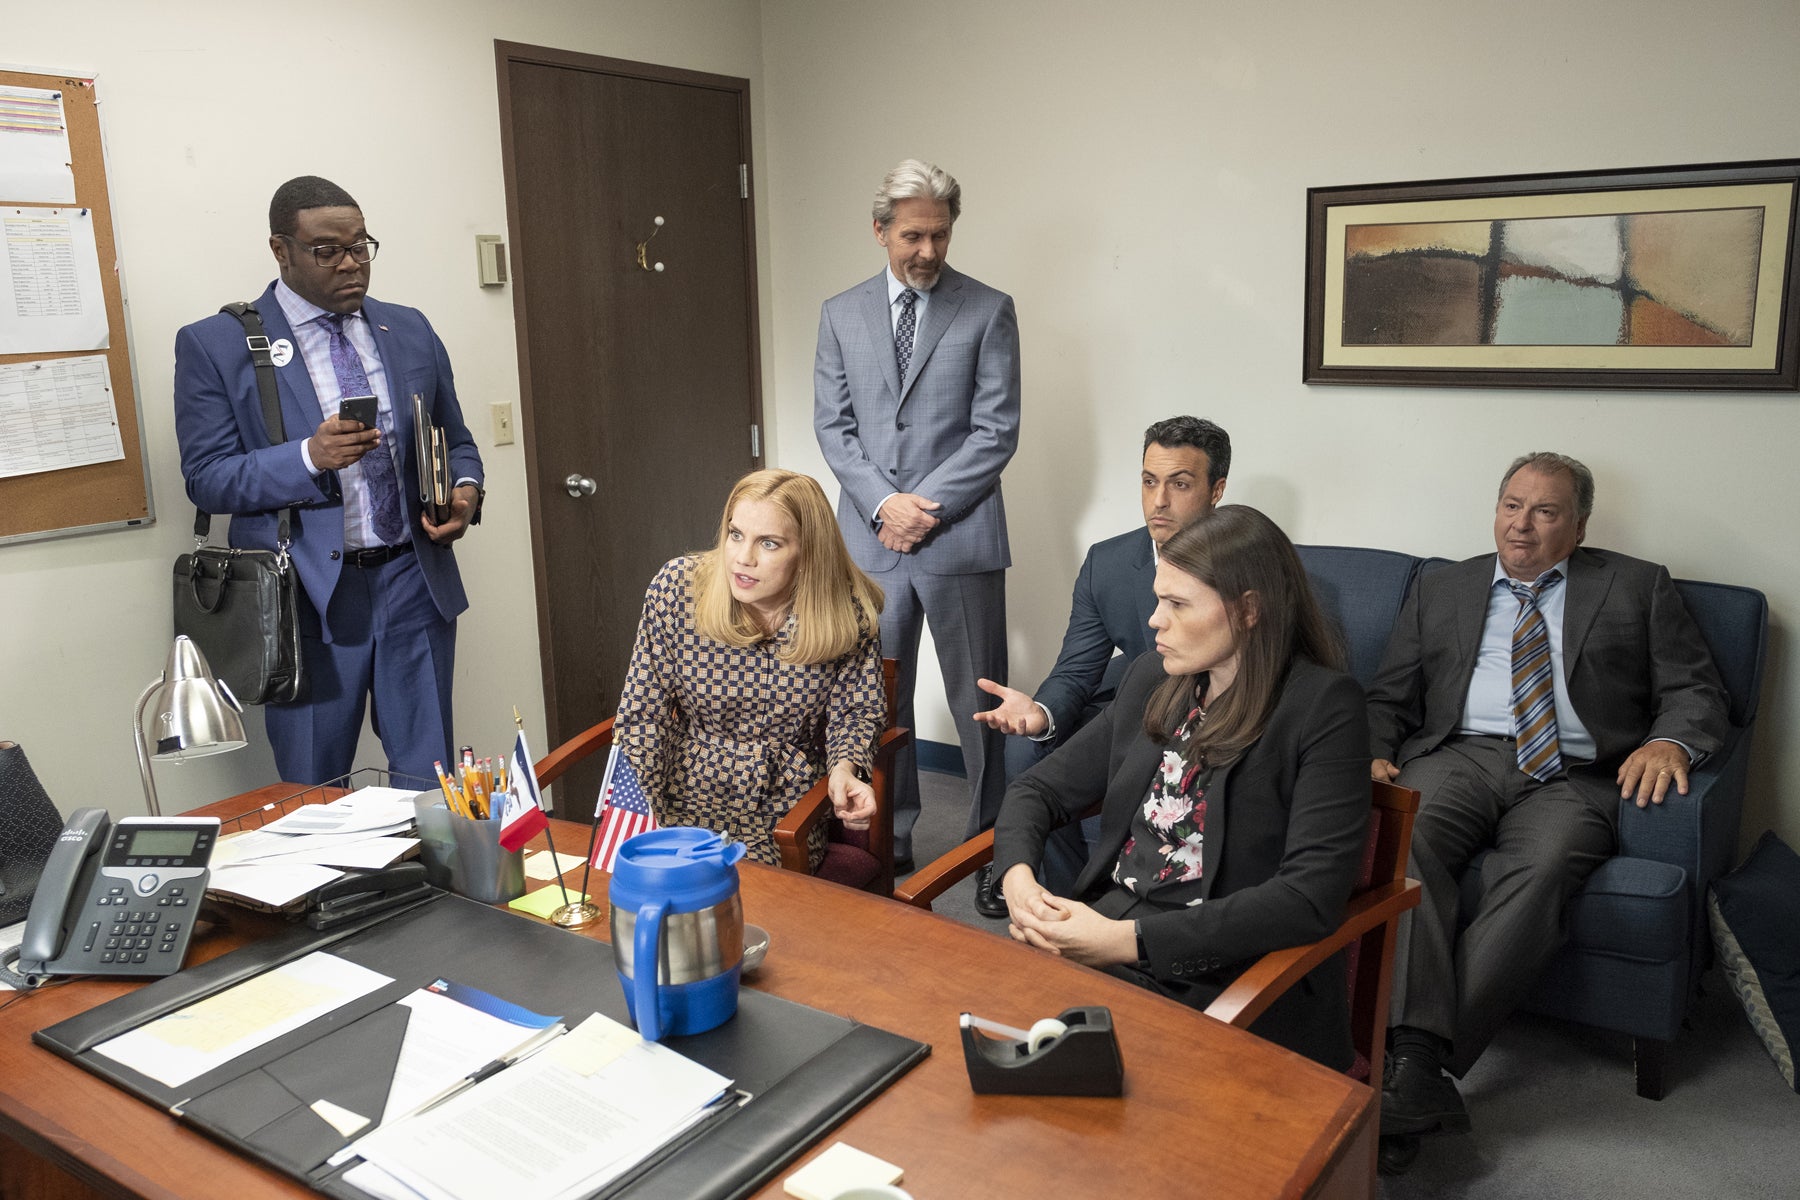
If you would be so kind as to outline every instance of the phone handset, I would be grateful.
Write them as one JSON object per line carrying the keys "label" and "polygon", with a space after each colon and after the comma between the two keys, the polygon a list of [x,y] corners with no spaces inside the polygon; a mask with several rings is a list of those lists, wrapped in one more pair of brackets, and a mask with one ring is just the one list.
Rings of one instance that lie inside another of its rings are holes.
{"label": "phone handset", "polygon": [[84,808],[74,811],[52,849],[34,895],[21,942],[18,969],[27,978],[45,973],[46,966],[62,954],[69,932],[77,918],[108,841],[111,822],[108,812],[101,808]]}

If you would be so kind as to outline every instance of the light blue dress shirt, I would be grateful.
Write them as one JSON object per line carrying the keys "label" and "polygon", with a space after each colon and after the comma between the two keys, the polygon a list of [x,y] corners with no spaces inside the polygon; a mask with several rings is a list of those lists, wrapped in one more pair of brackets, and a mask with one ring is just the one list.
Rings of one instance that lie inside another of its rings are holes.
{"label": "light blue dress shirt", "polygon": [[[1465,705],[1461,732],[1506,737],[1514,736],[1512,704],[1512,636],[1521,603],[1510,587],[1511,579],[1497,555],[1482,638]],[[1563,576],[1559,584],[1540,593],[1537,604],[1549,634],[1558,738],[1564,762],[1592,762],[1596,753],[1594,739],[1579,719],[1568,696],[1563,650],[1563,628],[1567,594],[1569,561],[1566,557],[1552,568]]]}
{"label": "light blue dress shirt", "polygon": [[[276,281],[275,295],[295,334],[297,352],[303,362],[319,402],[322,419],[337,415],[342,399],[330,351],[330,337],[327,324],[320,319],[330,314],[293,292],[283,281]],[[395,464],[395,476],[402,479],[400,459],[394,453],[397,443],[389,390],[384,369],[367,319],[360,311],[346,315],[343,326],[346,339],[357,352],[377,401],[381,443],[376,452],[389,453]],[[384,544],[373,528],[371,504],[361,463],[339,469],[338,474],[345,510],[344,544],[347,550],[379,547]],[[311,459],[309,439],[301,448],[308,471],[315,476],[323,472]]]}
{"label": "light blue dress shirt", "polygon": [[[1461,733],[1514,737],[1511,692],[1512,688],[1511,641],[1520,603],[1510,587],[1511,579],[1497,555],[1482,640],[1465,702]],[[1544,618],[1550,643],[1556,716],[1561,756],[1566,763],[1592,762],[1597,754],[1594,739],[1579,717],[1569,698],[1563,648],[1563,632],[1570,560],[1566,558],[1552,567],[1563,575],[1558,585],[1539,594],[1538,609]],[[1692,748],[1674,738],[1664,739],[1682,747],[1693,768],[1701,761]]]}

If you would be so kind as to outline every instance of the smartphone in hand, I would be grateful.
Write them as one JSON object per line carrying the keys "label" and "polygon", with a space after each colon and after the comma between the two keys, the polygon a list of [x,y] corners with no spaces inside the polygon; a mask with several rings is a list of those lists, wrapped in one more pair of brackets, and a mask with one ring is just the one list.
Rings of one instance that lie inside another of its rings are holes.
{"label": "smartphone in hand", "polygon": [[341,420],[356,421],[368,428],[376,428],[378,418],[378,399],[373,395],[343,397],[338,415]]}

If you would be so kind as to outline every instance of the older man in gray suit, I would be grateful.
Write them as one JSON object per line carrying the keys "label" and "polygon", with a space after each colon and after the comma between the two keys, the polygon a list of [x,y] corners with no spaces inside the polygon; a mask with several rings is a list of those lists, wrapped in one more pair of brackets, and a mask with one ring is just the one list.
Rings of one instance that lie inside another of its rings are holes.
{"label": "older man in gray suit", "polygon": [[[888,173],[875,197],[872,231],[889,258],[886,270],[823,303],[815,364],[815,428],[822,452],[840,483],[839,521],[852,556],[885,589],[886,603],[881,622],[883,652],[899,662],[899,721],[910,728],[920,632],[929,619],[972,793],[968,836],[993,825],[1004,788],[1001,734],[972,720],[982,701],[976,678],[1006,679],[1004,570],[1011,564],[999,476],[1016,449],[1020,409],[1020,367],[1016,318],[1012,298],[952,269],[945,262],[953,225],[960,211],[960,185],[939,167],[908,159]],[[915,762],[910,747],[896,764],[894,788],[895,854],[901,869],[910,868],[912,830],[921,809]]]}

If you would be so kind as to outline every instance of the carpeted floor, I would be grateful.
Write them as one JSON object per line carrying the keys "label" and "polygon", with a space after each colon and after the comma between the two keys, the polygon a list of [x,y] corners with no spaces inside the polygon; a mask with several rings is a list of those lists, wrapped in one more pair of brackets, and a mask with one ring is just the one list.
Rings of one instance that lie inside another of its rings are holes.
{"label": "carpeted floor", "polygon": [[[1683,1034],[1670,1050],[1666,1099],[1656,1103],[1636,1096],[1629,1038],[1543,1018],[1515,1015],[1463,1083],[1474,1126],[1470,1134],[1429,1137],[1408,1174],[1380,1181],[1383,1200],[1499,1200],[1517,1197],[1539,1200],[1661,1200],[1800,1196],[1800,1096],[1790,1091],[1720,975],[1714,970]],[[959,776],[922,774],[924,812],[914,834],[915,861],[922,866],[960,842],[969,807],[966,786]],[[981,918],[972,908],[973,879],[960,883],[935,903],[934,910],[1005,937],[1005,922]]]}

